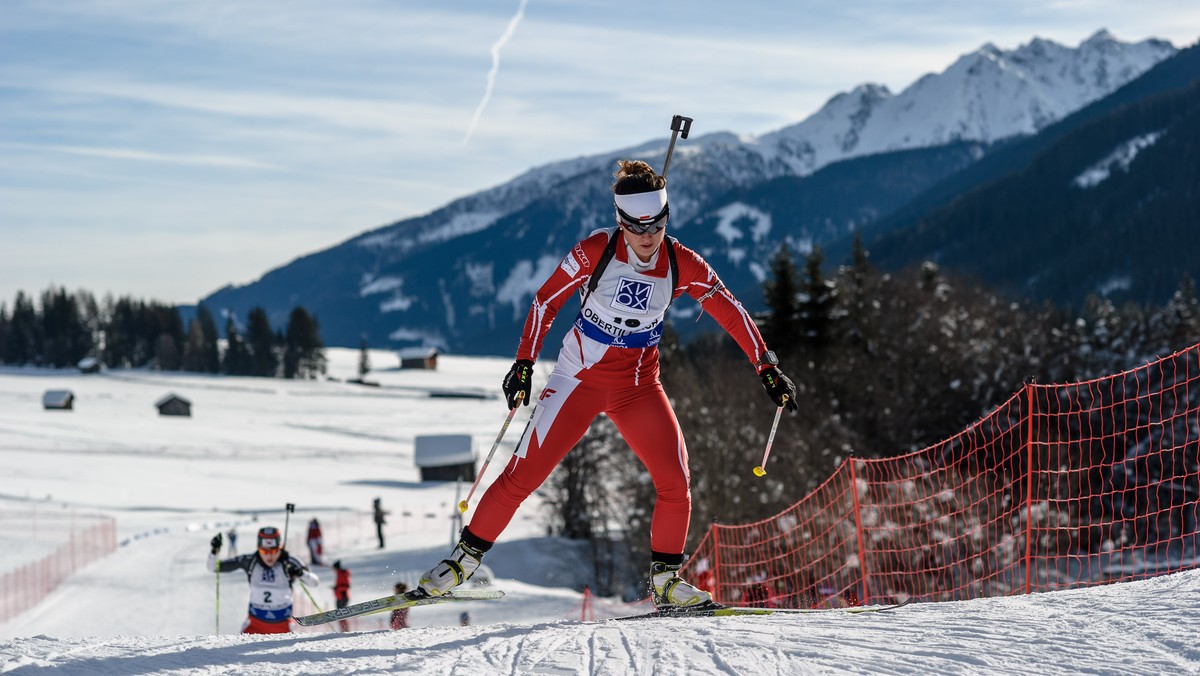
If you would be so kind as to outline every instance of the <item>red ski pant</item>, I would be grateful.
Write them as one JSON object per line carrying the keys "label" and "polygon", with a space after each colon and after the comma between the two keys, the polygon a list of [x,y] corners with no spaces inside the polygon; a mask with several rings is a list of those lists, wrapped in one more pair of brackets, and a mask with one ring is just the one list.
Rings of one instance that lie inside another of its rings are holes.
{"label": "red ski pant", "polygon": [[619,388],[591,384],[554,371],[534,405],[533,414],[515,453],[502,474],[488,489],[480,501],[469,527],[472,534],[494,543],[524,500],[537,489],[585,433],[597,415],[606,413],[635,454],[649,472],[656,490],[657,498],[651,522],[651,548],[655,553],[683,554],[690,518],[690,477],[686,448],[678,421],[658,380],[636,386]]}
{"label": "red ski pant", "polygon": [[279,622],[267,622],[249,615],[243,625],[241,633],[248,634],[268,634],[287,633],[291,632],[291,619]]}

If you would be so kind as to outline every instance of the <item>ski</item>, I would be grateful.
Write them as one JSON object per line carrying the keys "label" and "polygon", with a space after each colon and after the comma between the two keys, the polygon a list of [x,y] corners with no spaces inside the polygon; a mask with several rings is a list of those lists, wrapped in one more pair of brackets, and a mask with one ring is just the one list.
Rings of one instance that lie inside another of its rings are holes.
{"label": "ski", "polygon": [[461,602],[500,599],[505,593],[499,590],[460,590],[441,596],[426,596],[411,598],[412,591],[405,594],[389,596],[319,613],[293,618],[301,626],[313,626],[337,620],[396,609],[450,602]]}
{"label": "ski", "polygon": [[806,614],[841,613],[854,614],[873,613],[893,610],[907,605],[913,600],[909,598],[902,602],[888,605],[879,605],[826,608],[806,608],[800,609],[776,608],[733,607],[715,604],[694,609],[678,608],[658,610],[643,614],[612,618],[618,620],[627,620],[675,617],[718,617],[741,616],[760,616],[780,614]]}

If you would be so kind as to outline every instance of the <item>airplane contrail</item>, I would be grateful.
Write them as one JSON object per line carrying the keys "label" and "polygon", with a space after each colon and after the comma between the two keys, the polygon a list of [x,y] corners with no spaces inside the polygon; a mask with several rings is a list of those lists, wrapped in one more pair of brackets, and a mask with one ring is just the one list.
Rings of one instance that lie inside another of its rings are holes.
{"label": "airplane contrail", "polygon": [[484,95],[475,112],[468,129],[462,141],[463,145],[466,145],[473,133],[490,99],[499,67],[500,59],[500,50],[512,36],[521,20],[528,0],[521,0],[516,13],[509,22],[505,31],[491,48],[492,65],[487,77],[487,83]]}

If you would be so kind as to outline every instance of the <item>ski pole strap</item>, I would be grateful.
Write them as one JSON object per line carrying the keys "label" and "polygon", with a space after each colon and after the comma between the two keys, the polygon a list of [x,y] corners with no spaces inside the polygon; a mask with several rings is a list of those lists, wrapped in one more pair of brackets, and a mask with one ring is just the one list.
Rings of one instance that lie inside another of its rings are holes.
{"label": "ski pole strap", "polygon": [[665,322],[660,322],[654,327],[648,330],[629,334],[622,336],[612,336],[591,321],[585,318],[581,312],[575,319],[574,327],[587,337],[597,342],[615,347],[636,349],[650,347],[658,345],[662,337]]}

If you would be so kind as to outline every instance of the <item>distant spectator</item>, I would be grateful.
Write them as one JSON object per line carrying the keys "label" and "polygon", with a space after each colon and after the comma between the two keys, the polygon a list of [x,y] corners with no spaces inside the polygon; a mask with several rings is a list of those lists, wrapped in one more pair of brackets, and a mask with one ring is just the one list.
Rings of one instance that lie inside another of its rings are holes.
{"label": "distant spectator", "polygon": [[[400,608],[392,611],[390,618],[390,626],[392,630],[396,630],[409,628],[409,608]],[[406,593],[408,589],[407,583],[399,582],[394,585],[394,595],[400,595]]]}
{"label": "distant spectator", "polygon": [[743,604],[748,607],[763,608],[770,607],[771,595],[769,588],[762,582],[753,582],[748,585],[743,593]]}
{"label": "distant spectator", "polygon": [[237,545],[236,547],[237,535],[236,526],[231,526],[231,527],[227,534],[227,557],[233,557],[237,555]]}
{"label": "distant spectator", "polygon": [[469,613],[464,611],[460,615],[459,620],[460,626],[470,626],[471,622]]}
{"label": "distant spectator", "polygon": [[[334,588],[335,601],[337,608],[345,608],[349,605],[350,597],[350,571],[342,567],[342,561],[338,560],[333,563],[333,567],[336,577]],[[344,619],[339,621],[339,627],[342,632],[346,632],[350,629],[348,620]]]}
{"label": "distant spectator", "polygon": [[316,517],[313,517],[309,523],[308,528],[307,543],[310,554],[310,558],[312,565],[323,565],[323,541],[321,528]]}
{"label": "distant spectator", "polygon": [[383,549],[385,546],[383,531],[383,527],[386,523],[385,516],[389,513],[382,508],[381,502],[381,498],[376,497],[373,502],[374,520],[376,525],[378,542],[378,548]]}

